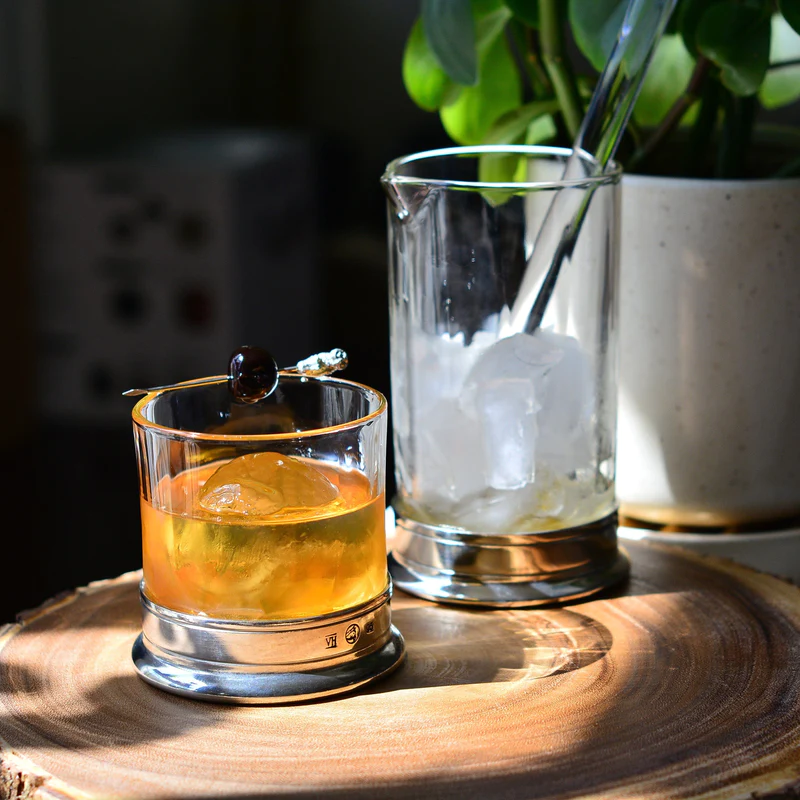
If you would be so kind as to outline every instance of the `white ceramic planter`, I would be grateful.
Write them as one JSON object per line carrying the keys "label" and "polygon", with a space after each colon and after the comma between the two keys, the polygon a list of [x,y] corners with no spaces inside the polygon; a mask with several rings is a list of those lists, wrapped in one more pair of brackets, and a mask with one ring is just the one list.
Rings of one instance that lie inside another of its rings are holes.
{"label": "white ceramic planter", "polygon": [[620,373],[617,490],[625,514],[653,522],[693,526],[751,524],[800,515],[800,180],[768,181],[707,181],[628,176],[623,181],[620,304]]}

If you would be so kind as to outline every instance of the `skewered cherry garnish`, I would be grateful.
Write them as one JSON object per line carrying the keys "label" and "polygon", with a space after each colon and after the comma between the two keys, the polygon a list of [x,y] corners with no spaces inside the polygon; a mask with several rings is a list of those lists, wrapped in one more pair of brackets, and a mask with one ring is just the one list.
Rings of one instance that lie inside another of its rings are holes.
{"label": "skewered cherry garnish", "polygon": [[251,346],[241,346],[231,355],[227,376],[216,376],[178,383],[139,389],[130,389],[122,393],[126,396],[137,396],[168,389],[190,387],[219,382],[227,377],[235,397],[245,403],[256,403],[270,395],[275,389],[281,374],[297,374],[309,376],[319,376],[328,375],[348,367],[348,358],[344,350],[337,349],[313,355],[299,362],[294,366],[278,370],[275,360],[266,350]]}
{"label": "skewered cherry garnish", "polygon": [[269,352],[261,348],[244,345],[234,351],[230,357],[228,374],[230,382],[230,388],[235,398],[245,403],[256,403],[270,395],[275,389],[278,383],[278,369],[276,361]]}

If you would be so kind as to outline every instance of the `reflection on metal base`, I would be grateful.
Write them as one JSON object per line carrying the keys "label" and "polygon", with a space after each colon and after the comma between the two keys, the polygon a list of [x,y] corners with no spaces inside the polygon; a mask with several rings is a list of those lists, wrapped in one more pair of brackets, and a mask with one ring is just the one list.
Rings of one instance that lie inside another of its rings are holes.
{"label": "reflection on metal base", "polygon": [[132,654],[134,665],[141,678],[160,689],[195,699],[242,704],[264,704],[294,702],[330,696],[349,691],[388,674],[400,664],[404,655],[404,642],[398,630],[390,624],[390,586],[382,595],[358,607],[317,618],[274,621],[224,620],[175,612],[154,604],[142,591],[143,631],[134,644]]}
{"label": "reflection on metal base", "polygon": [[610,587],[628,577],[629,560],[617,546],[617,517],[615,513],[599,521],[575,528],[544,532],[513,534],[477,534],[443,526],[439,527],[421,523],[397,515],[393,550],[389,557],[389,569],[394,585],[412,594],[434,601],[492,607],[520,607],[576,600]]}

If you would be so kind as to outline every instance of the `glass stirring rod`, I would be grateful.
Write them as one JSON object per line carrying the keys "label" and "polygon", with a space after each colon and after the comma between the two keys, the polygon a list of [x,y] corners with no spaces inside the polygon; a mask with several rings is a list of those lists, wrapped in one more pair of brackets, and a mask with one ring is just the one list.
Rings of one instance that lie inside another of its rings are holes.
{"label": "glass stirring rod", "polygon": [[[626,12],[614,46],[596,86],[564,171],[563,180],[574,180],[578,186],[588,176],[579,156],[581,152],[591,154],[596,161],[594,177],[603,173],[616,152],[629,119],[652,56],[676,4],[676,0],[631,0]],[[571,256],[592,197],[593,187],[587,186],[584,191],[562,190],[556,193],[538,233],[515,301],[512,306],[509,326],[512,331],[532,333],[540,326],[554,289],[564,259]]]}

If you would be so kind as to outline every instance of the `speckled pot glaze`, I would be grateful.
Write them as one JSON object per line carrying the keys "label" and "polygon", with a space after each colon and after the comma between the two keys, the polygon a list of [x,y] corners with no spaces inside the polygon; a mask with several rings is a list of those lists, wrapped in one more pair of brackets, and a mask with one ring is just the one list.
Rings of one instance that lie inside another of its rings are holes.
{"label": "speckled pot glaze", "polygon": [[628,176],[623,180],[620,303],[620,372],[617,489],[624,513],[653,522],[694,526],[742,524],[800,515],[800,180],[766,181],[708,181]]}

